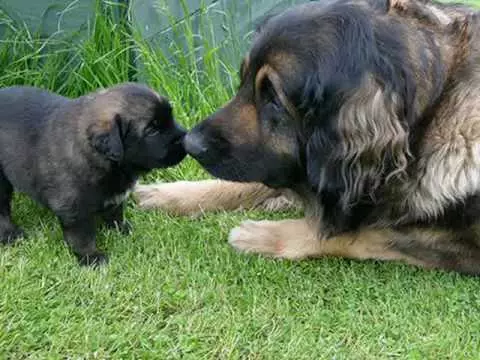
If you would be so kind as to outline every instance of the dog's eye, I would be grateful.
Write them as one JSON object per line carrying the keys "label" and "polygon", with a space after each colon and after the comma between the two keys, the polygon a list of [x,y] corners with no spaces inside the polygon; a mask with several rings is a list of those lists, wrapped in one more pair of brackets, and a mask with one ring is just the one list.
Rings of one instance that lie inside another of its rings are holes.
{"label": "dog's eye", "polygon": [[276,96],[271,100],[271,104],[275,111],[276,110],[278,111],[282,110],[282,106],[280,102],[279,101],[277,96]]}
{"label": "dog's eye", "polygon": [[159,132],[160,131],[156,128],[152,126],[149,126],[145,129],[145,133],[144,131],[145,136],[154,136],[158,134]]}
{"label": "dog's eye", "polygon": [[273,85],[270,80],[267,77],[263,82],[261,88],[261,93],[263,101],[267,104],[271,105],[274,110],[280,110],[282,109],[282,105],[280,102],[276,92]]}

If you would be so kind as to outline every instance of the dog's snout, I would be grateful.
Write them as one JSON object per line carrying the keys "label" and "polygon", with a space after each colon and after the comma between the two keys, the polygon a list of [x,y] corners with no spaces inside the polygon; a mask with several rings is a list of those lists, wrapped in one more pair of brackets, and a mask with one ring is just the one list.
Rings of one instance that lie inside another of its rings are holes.
{"label": "dog's snout", "polygon": [[196,158],[202,157],[206,154],[208,149],[206,145],[202,135],[192,132],[187,134],[184,138],[183,143],[184,141],[184,147],[187,153]]}
{"label": "dog's snout", "polygon": [[177,127],[177,130],[174,135],[172,141],[172,143],[178,145],[182,145],[183,147],[183,142],[185,137],[187,133],[183,128],[179,127]]}

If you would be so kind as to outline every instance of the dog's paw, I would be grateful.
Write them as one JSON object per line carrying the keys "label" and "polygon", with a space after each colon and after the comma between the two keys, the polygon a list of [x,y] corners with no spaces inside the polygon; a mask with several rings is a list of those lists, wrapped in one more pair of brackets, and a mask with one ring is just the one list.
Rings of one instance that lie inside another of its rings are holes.
{"label": "dog's paw", "polygon": [[287,220],[283,221],[246,221],[242,223],[237,227],[231,230],[228,241],[230,245],[239,251],[247,253],[257,253],[276,258],[293,259],[300,259],[313,256],[317,256],[321,254],[321,243],[316,234],[304,221],[298,220]]}
{"label": "dog's paw", "polygon": [[170,214],[179,216],[186,215],[197,215],[201,210],[199,204],[195,200],[197,196],[192,193],[192,186],[189,182],[183,181],[177,181],[179,182],[144,185],[136,185],[133,192],[133,196],[140,208],[147,209],[158,209],[166,212]]}
{"label": "dog's paw", "polygon": [[12,245],[19,241],[21,239],[25,237],[25,234],[23,230],[17,227],[14,227],[4,230],[0,233],[0,243],[6,245]]}
{"label": "dog's paw", "polygon": [[78,258],[78,262],[81,266],[85,266],[96,267],[104,265],[108,263],[108,257],[106,254],[99,252],[87,255],[77,255]]}
{"label": "dog's paw", "polygon": [[116,226],[117,229],[121,234],[126,235],[131,235],[133,232],[133,226],[128,220],[124,220],[123,222]]}
{"label": "dog's paw", "polygon": [[107,228],[116,230],[122,234],[123,235],[131,235],[133,232],[133,228],[132,224],[128,221],[124,220],[119,222],[117,221],[109,222],[105,224]]}
{"label": "dog's paw", "polygon": [[252,221],[248,220],[243,222],[237,227],[231,230],[228,241],[230,245],[239,251],[249,253],[258,253],[269,256],[277,257],[281,257],[282,253],[282,239],[278,235],[273,224],[275,222],[267,221]]}

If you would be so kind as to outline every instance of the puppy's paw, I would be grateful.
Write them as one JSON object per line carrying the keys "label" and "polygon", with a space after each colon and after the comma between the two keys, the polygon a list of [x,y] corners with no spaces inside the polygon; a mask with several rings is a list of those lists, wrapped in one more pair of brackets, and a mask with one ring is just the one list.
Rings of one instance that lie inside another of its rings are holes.
{"label": "puppy's paw", "polygon": [[306,224],[301,221],[290,220],[284,221],[245,221],[231,231],[228,240],[229,244],[237,250],[246,253],[257,253],[276,258],[293,259],[300,259],[312,256],[318,256],[321,252],[321,244],[319,240]]}
{"label": "puppy's paw", "polygon": [[133,196],[140,208],[147,209],[157,209],[162,210],[170,214],[179,216],[186,215],[197,215],[201,210],[197,201],[195,200],[197,196],[192,193],[192,185],[186,181],[177,181],[179,182],[144,185],[136,185],[133,192]]}
{"label": "puppy's paw", "polygon": [[4,230],[0,232],[0,243],[6,245],[12,245],[19,241],[20,239],[25,237],[25,234],[23,230],[17,227],[13,227]]}
{"label": "puppy's paw", "polygon": [[119,222],[118,221],[108,222],[105,224],[107,228],[112,229],[119,231],[122,235],[131,235],[133,232],[133,228],[132,224],[128,221],[124,220]]}
{"label": "puppy's paw", "polygon": [[123,222],[116,226],[116,227],[121,234],[126,235],[131,235],[133,232],[133,226],[128,220],[124,220]]}
{"label": "puppy's paw", "polygon": [[106,254],[99,252],[87,255],[77,255],[78,261],[81,266],[90,266],[95,268],[100,266],[105,265],[108,263],[108,257]]}

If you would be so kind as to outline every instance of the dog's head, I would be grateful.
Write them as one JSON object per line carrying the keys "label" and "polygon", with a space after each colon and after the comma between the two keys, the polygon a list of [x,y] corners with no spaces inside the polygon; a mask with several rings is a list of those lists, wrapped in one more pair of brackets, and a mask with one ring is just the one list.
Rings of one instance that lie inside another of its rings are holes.
{"label": "dog's head", "polygon": [[[430,100],[417,86],[418,78],[427,83],[431,74],[425,70],[435,60],[422,43],[414,44],[415,36],[405,35],[408,27],[396,18],[388,19],[388,1],[352,1],[341,0],[310,3],[298,6],[270,18],[261,26],[241,67],[241,83],[238,92],[228,104],[196,126],[185,138],[186,151],[195,158],[214,176],[235,181],[256,181],[274,187],[294,187],[308,184],[315,192],[345,194],[345,203],[356,199],[388,174],[405,169],[408,151],[408,129]],[[412,55],[416,53],[424,57],[422,61],[412,61]]]}
{"label": "dog's head", "polygon": [[89,122],[86,130],[90,145],[105,159],[112,162],[128,168],[140,171],[146,171],[156,168],[163,168],[178,164],[186,155],[182,142],[185,132],[175,121],[172,113],[172,109],[167,99],[160,96],[146,86],[128,83],[116,86],[96,93],[89,96],[88,114]]}

